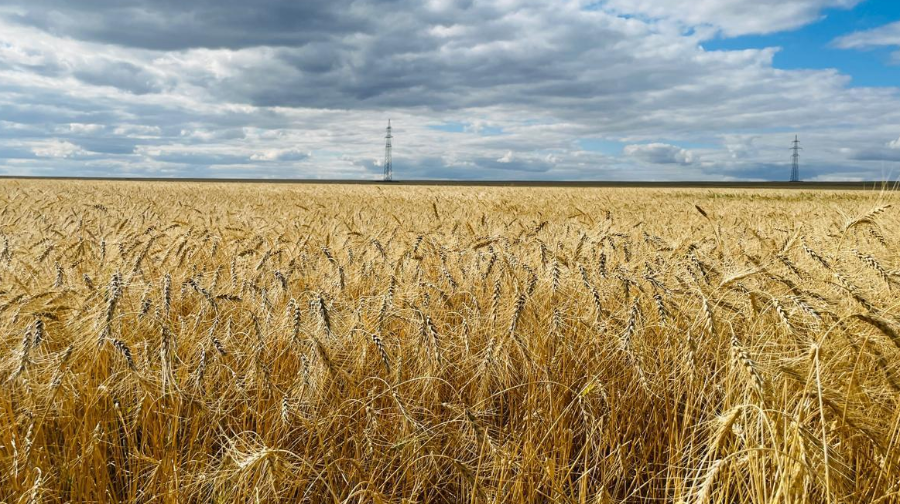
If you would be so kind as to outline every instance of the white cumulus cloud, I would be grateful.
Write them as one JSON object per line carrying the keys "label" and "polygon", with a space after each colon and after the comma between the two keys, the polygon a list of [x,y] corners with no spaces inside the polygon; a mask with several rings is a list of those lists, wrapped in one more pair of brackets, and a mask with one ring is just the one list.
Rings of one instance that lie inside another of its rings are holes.
{"label": "white cumulus cloud", "polygon": [[684,149],[677,146],[663,143],[651,143],[649,144],[636,144],[626,145],[623,150],[624,154],[644,162],[656,164],[672,164],[689,165],[695,162],[696,156],[689,150]]}
{"label": "white cumulus cloud", "polygon": [[271,149],[251,155],[250,159],[256,161],[297,161],[306,159],[311,157],[311,153],[302,151],[298,149]]}
{"label": "white cumulus cloud", "polygon": [[43,158],[69,158],[80,155],[85,154],[84,149],[77,145],[67,141],[57,140],[40,142],[32,146],[31,149],[35,156]]}
{"label": "white cumulus cloud", "polygon": [[900,46],[900,21],[868,30],[855,32],[838,38],[833,43],[838,47],[848,49],[856,49],[881,46]]}

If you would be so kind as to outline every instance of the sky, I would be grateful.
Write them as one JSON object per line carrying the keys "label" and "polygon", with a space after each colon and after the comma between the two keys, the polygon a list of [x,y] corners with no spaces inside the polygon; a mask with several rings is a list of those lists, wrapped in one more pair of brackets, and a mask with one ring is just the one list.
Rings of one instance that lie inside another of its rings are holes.
{"label": "sky", "polygon": [[800,176],[807,181],[900,179],[900,2],[893,0],[287,0],[4,0],[0,5],[0,175],[60,176],[380,179],[386,124],[393,121],[395,179],[572,180],[786,180],[790,174],[792,140],[798,134],[802,145]]}

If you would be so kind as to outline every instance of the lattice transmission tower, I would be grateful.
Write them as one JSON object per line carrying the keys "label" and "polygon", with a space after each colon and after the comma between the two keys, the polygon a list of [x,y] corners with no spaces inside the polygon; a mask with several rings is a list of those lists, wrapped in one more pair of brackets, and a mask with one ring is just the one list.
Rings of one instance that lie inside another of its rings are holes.
{"label": "lattice transmission tower", "polygon": [[800,147],[800,143],[797,135],[795,135],[795,140],[793,141],[793,145],[791,149],[793,151],[792,158],[792,168],[790,182],[800,182],[799,173],[799,159],[800,155],[799,151],[803,149]]}
{"label": "lattice transmission tower", "polygon": [[386,131],[386,136],[385,153],[383,165],[384,172],[383,177],[383,181],[392,181],[393,172],[392,163],[392,131],[390,119]]}

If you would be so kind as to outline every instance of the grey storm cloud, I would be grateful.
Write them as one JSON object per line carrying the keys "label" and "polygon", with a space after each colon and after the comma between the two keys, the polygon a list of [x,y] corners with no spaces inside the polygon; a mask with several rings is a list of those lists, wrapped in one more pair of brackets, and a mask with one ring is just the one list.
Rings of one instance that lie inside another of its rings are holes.
{"label": "grey storm cloud", "polygon": [[[708,52],[702,45],[709,37],[777,31],[815,21],[824,8],[853,8],[857,0],[778,0],[778,10],[737,0],[601,2],[582,0],[510,0],[498,3],[469,0],[178,0],[9,0],[0,7],[0,173],[29,173],[39,170],[193,176],[378,177],[384,121],[395,119],[397,172],[400,177],[533,178],[713,178],[762,176],[784,161],[785,130],[807,132],[807,153],[823,160],[846,159],[849,169],[873,172],[862,153],[897,137],[883,125],[900,123],[898,89],[849,87],[849,77],[832,70],[785,71],[771,65],[776,48]],[[619,147],[620,155],[580,147],[582,138],[599,138]],[[861,133],[837,147],[828,135],[849,124]],[[41,166],[20,156],[37,151],[49,154]],[[696,149],[677,147],[684,142],[704,144]],[[488,129],[454,126],[487,123]]]}
{"label": "grey storm cloud", "polygon": [[[182,80],[204,87],[221,99],[268,107],[366,108],[423,107],[439,110],[501,105],[609,113],[628,108],[637,112],[659,105],[651,93],[661,93],[660,100],[678,100],[686,105],[733,99],[747,86],[734,78],[713,91],[693,92],[687,88],[698,75],[719,72],[725,77],[771,56],[765,53],[748,53],[742,57],[694,59],[687,56],[696,51],[695,42],[685,38],[666,50],[654,45],[655,27],[602,13],[564,7],[550,8],[547,2],[522,1],[506,12],[493,3],[406,0],[328,1],[268,1],[251,3],[232,1],[42,1],[30,3],[27,11],[6,16],[11,20],[63,36],[140,49],[166,50],[203,49],[250,49],[246,56],[229,60],[230,72],[218,75],[213,68],[192,68]],[[74,75],[90,84],[111,85],[136,94],[160,90],[162,83],[130,62],[100,61]],[[677,96],[665,96],[680,86]],[[252,52],[261,46],[272,49]]]}
{"label": "grey storm cloud", "polygon": [[861,149],[851,151],[850,158],[854,160],[867,161],[885,161],[900,162],[900,149],[882,148],[873,147],[869,148]]}
{"label": "grey storm cloud", "polygon": [[101,86],[112,86],[136,94],[144,94],[162,91],[162,85],[153,74],[136,65],[125,62],[112,62],[107,64],[100,64],[87,68],[74,71],[73,76],[86,83]]}
{"label": "grey storm cloud", "polygon": [[355,8],[353,1],[315,0],[292,1],[280,0],[257,0],[250,2],[235,0],[38,0],[21,4],[27,8],[9,15],[14,22],[39,28],[50,32],[92,41],[153,50],[179,50],[195,48],[221,48],[236,49],[255,46],[300,46],[316,40],[328,39],[340,33],[353,33],[363,30],[369,19],[365,15],[370,11]]}

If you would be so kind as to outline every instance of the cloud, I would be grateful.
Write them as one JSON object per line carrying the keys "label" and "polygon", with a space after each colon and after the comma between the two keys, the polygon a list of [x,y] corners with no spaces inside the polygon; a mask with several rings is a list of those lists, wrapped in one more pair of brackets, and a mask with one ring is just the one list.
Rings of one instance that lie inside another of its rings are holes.
{"label": "cloud", "polygon": [[35,144],[31,149],[35,156],[43,158],[69,158],[85,154],[87,152],[79,146],[67,141],[53,140]]}
{"label": "cloud", "polygon": [[113,132],[116,135],[135,138],[150,138],[159,137],[162,133],[162,129],[158,126],[151,126],[136,124],[125,124],[116,126]]}
{"label": "cloud", "polygon": [[256,161],[299,161],[307,159],[311,157],[311,153],[301,151],[298,149],[271,149],[251,155],[249,159]]}
{"label": "cloud", "polygon": [[[804,171],[825,177],[831,172],[878,176],[871,162],[853,154],[884,146],[898,134],[889,125],[900,124],[900,101],[896,88],[849,88],[849,77],[832,70],[782,70],[773,67],[774,48],[708,51],[701,44],[705,37],[788,29],[817,19],[825,8],[853,6],[854,1],[806,0],[754,3],[732,0],[636,2],[629,11],[623,2],[516,0],[477,2],[466,0],[335,0],[239,2],[235,0],[159,0],[8,0],[0,10],[0,170],[26,173],[281,177],[378,177],[387,117],[394,119],[396,177],[628,179],[779,177],[790,165],[785,150],[796,132],[804,139]],[[601,138],[630,147],[605,154],[580,147],[583,138]],[[35,149],[63,156],[36,158]]]}
{"label": "cloud", "polygon": [[306,0],[299,2],[276,0],[257,0],[251,9],[243,0],[188,0],[182,1],[160,0],[39,0],[20,4],[23,10],[7,16],[17,23],[79,39],[144,49],[161,50],[180,50],[199,47],[236,49],[257,46],[298,46],[318,40],[327,39],[335,33],[352,33],[365,28],[372,10],[355,7],[357,2],[346,0]]}
{"label": "cloud", "polygon": [[765,34],[794,29],[816,21],[822,17],[824,9],[837,8],[850,9],[863,0],[723,0],[608,0],[606,5],[618,12],[630,14],[639,14],[652,18],[668,19],[677,21],[689,27],[711,26],[728,36],[736,36],[752,34]]}
{"label": "cloud", "polygon": [[759,137],[755,135],[725,135],[723,139],[725,147],[732,159],[745,159],[752,158],[758,155],[759,150],[753,142]]}
{"label": "cloud", "polygon": [[898,139],[888,142],[882,146],[869,146],[861,148],[847,149],[847,153],[851,159],[865,161],[900,161],[900,137]]}
{"label": "cloud", "polygon": [[837,47],[845,49],[861,49],[882,46],[900,46],[900,20],[880,27],[868,30],[855,32],[838,38],[832,43]]}
{"label": "cloud", "polygon": [[245,138],[245,131],[241,128],[214,129],[204,128],[198,128],[194,129],[181,129],[180,136],[184,139],[194,142],[203,143],[207,143],[217,141],[243,139]]}
{"label": "cloud", "polygon": [[158,92],[162,91],[162,84],[152,72],[131,63],[119,61],[103,61],[94,63],[85,68],[79,69],[71,73],[74,77],[88,84],[99,86],[111,86],[133,94],[142,94]]}
{"label": "cloud", "polygon": [[[855,32],[835,39],[832,43],[834,46],[845,49],[854,49],[861,50],[882,47],[889,47],[900,48],[900,21],[899,21],[868,30]],[[892,62],[900,64],[900,49],[891,54]]]}
{"label": "cloud", "polygon": [[68,125],[68,131],[74,134],[80,134],[89,135],[94,134],[104,129],[106,127],[101,124],[90,124],[76,123],[72,123]]}
{"label": "cloud", "polygon": [[648,144],[636,144],[626,145],[623,150],[624,154],[644,162],[656,164],[671,164],[690,165],[696,161],[696,157],[691,151],[672,145],[661,143],[652,143]]}
{"label": "cloud", "polygon": [[862,161],[895,161],[900,162],[900,150],[892,148],[886,148],[870,147],[872,148],[858,149],[852,149],[849,151],[850,159]]}

